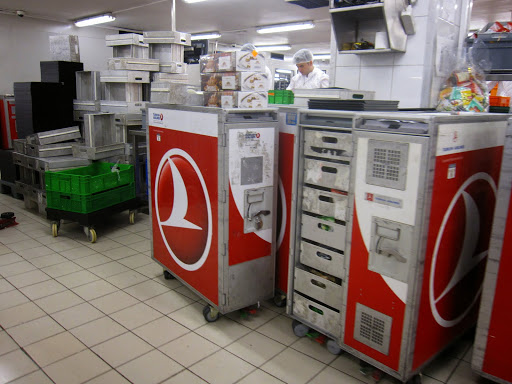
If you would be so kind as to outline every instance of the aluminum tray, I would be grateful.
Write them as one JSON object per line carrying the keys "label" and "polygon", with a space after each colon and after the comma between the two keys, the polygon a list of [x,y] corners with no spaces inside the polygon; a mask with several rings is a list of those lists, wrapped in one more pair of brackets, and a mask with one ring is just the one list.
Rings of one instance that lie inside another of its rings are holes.
{"label": "aluminum tray", "polygon": [[191,35],[187,33],[180,32],[174,31],[147,31],[143,33],[143,39],[144,43],[155,44],[163,44],[161,43],[172,44],[191,45]]}
{"label": "aluminum tray", "polygon": [[151,85],[151,94],[150,98],[151,102],[173,104],[183,104],[186,102],[187,90],[187,84],[178,84],[166,82],[161,83],[157,83],[153,82]]}
{"label": "aluminum tray", "polygon": [[54,130],[36,133],[31,135],[27,136],[27,143],[32,144],[44,145],[58,143],[72,140],[81,138],[80,130],[78,126],[74,126],[70,127],[64,128]]}
{"label": "aluminum tray", "polygon": [[105,114],[89,114],[84,117],[84,144],[88,147],[98,147],[113,144],[117,142],[114,140],[115,136],[114,132],[116,128],[115,123],[115,116],[113,113]]}
{"label": "aluminum tray", "polygon": [[134,102],[147,101],[147,84],[129,83],[105,83],[105,101],[119,101]]}
{"label": "aluminum tray", "polygon": [[18,165],[32,169],[40,172],[43,171],[64,169],[75,168],[88,165],[92,162],[85,159],[81,159],[75,158],[71,156],[64,156],[41,158],[34,157],[21,154],[13,153],[13,162]]}
{"label": "aluminum tray", "polygon": [[42,145],[34,144],[27,144],[26,149],[26,153],[28,156],[39,157],[43,158],[44,157],[52,157],[57,156],[72,155],[72,142],[67,142],[65,143],[59,143]]}
{"label": "aluminum tray", "polygon": [[152,71],[159,71],[160,63],[158,59],[129,58],[112,58],[108,60],[108,70],[123,70]]}
{"label": "aluminum tray", "polygon": [[153,83],[154,82],[167,82],[180,83],[184,83],[188,84],[189,80],[189,76],[186,72],[181,74],[175,73],[157,72],[152,74]]}
{"label": "aluminum tray", "polygon": [[142,109],[146,108],[148,102],[136,102],[114,101],[108,101],[102,100],[100,103],[101,112],[112,113],[140,113]]}
{"label": "aluminum tray", "polygon": [[73,156],[77,158],[94,160],[98,160],[120,155],[125,155],[126,151],[126,144],[122,143],[118,143],[99,147],[92,147],[84,146],[76,144],[73,145]]}
{"label": "aluminum tray", "polygon": [[26,154],[26,139],[14,139],[13,141],[12,139],[13,145],[13,149],[14,153]]}
{"label": "aluminum tray", "polygon": [[109,83],[113,82],[120,83],[150,83],[149,71],[138,71],[116,70],[110,70],[106,71],[100,71],[100,81],[103,83]]}
{"label": "aluminum tray", "polygon": [[149,51],[149,57],[153,59],[157,59],[161,62],[184,62],[184,45],[176,44],[150,44]]}
{"label": "aluminum tray", "polygon": [[110,46],[112,47],[126,45],[139,45],[143,44],[143,36],[139,34],[131,33],[127,33],[125,34],[106,35],[105,38],[106,42],[106,46]]}
{"label": "aluminum tray", "polygon": [[115,124],[118,125],[125,125],[131,127],[136,126],[138,127],[142,125],[142,113],[123,113],[125,114],[119,113],[121,114],[115,114]]}
{"label": "aluminum tray", "polygon": [[113,58],[124,58],[145,59],[149,59],[149,47],[147,44],[141,45],[137,45],[131,44],[129,45],[122,45],[113,47]]}
{"label": "aluminum tray", "polygon": [[100,100],[102,96],[100,78],[100,71],[79,71],[75,72],[76,78],[76,90],[77,100]]}
{"label": "aluminum tray", "polygon": [[161,72],[179,74],[185,74],[187,71],[187,64],[182,62],[160,62],[160,67],[159,71]]}
{"label": "aluminum tray", "polygon": [[73,110],[76,111],[92,111],[90,112],[99,111],[100,109],[100,104],[99,100],[73,100]]}

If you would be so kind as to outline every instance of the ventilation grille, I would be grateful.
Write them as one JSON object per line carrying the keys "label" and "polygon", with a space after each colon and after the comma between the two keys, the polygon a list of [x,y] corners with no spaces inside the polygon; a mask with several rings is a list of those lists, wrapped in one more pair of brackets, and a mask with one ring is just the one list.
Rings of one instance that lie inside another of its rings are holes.
{"label": "ventilation grille", "polygon": [[367,183],[373,185],[377,185],[401,190],[405,190],[408,150],[408,144],[384,141],[369,140],[368,149]]}
{"label": "ventilation grille", "polygon": [[329,0],[285,0],[288,2],[292,4],[298,5],[308,9],[318,8],[320,7],[329,6]]}
{"label": "ventilation grille", "polygon": [[370,308],[358,303],[356,307],[356,322],[354,330],[354,338],[360,342],[386,355],[389,353],[389,347],[392,318]]}

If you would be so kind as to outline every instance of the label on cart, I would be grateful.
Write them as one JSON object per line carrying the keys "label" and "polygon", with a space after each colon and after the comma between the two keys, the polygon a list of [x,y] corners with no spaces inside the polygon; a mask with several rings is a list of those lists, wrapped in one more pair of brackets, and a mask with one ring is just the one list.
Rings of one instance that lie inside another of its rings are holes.
{"label": "label on cart", "polygon": [[372,193],[365,193],[365,200],[372,202],[398,208],[402,208],[403,206],[403,201],[400,199],[389,196],[380,195]]}
{"label": "label on cart", "polygon": [[450,164],[448,167],[448,171],[447,178],[450,179],[454,179],[456,175],[456,165],[454,164]]}

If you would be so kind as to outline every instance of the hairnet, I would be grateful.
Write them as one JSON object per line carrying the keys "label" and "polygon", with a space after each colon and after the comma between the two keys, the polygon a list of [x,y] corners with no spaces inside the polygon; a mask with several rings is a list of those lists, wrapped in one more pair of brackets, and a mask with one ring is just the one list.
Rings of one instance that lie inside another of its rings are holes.
{"label": "hairnet", "polygon": [[254,45],[250,43],[246,43],[241,47],[241,51],[247,51],[251,52],[257,50],[255,46]]}
{"label": "hairnet", "polygon": [[294,54],[293,59],[293,63],[295,64],[304,63],[308,62],[313,61],[313,55],[311,51],[307,49],[301,49]]}

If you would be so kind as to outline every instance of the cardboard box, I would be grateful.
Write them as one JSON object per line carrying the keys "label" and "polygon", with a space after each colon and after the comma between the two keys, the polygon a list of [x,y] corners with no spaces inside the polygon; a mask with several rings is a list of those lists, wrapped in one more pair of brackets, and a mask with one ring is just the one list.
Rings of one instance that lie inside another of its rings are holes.
{"label": "cardboard box", "polygon": [[201,73],[222,72],[244,71],[261,72],[265,72],[267,58],[265,54],[259,52],[255,57],[252,52],[242,51],[237,51],[235,52],[222,52],[211,55],[203,56],[200,60],[200,69]]}
{"label": "cardboard box", "polygon": [[216,73],[205,73],[201,74],[201,89],[204,91],[211,92],[227,90],[248,91],[268,91],[268,87],[269,81],[266,73],[258,72],[218,72]]}
{"label": "cardboard box", "polygon": [[228,91],[223,91],[221,92],[204,92],[204,105],[210,107],[233,108],[264,108],[268,107],[268,96],[267,92],[250,92]]}

